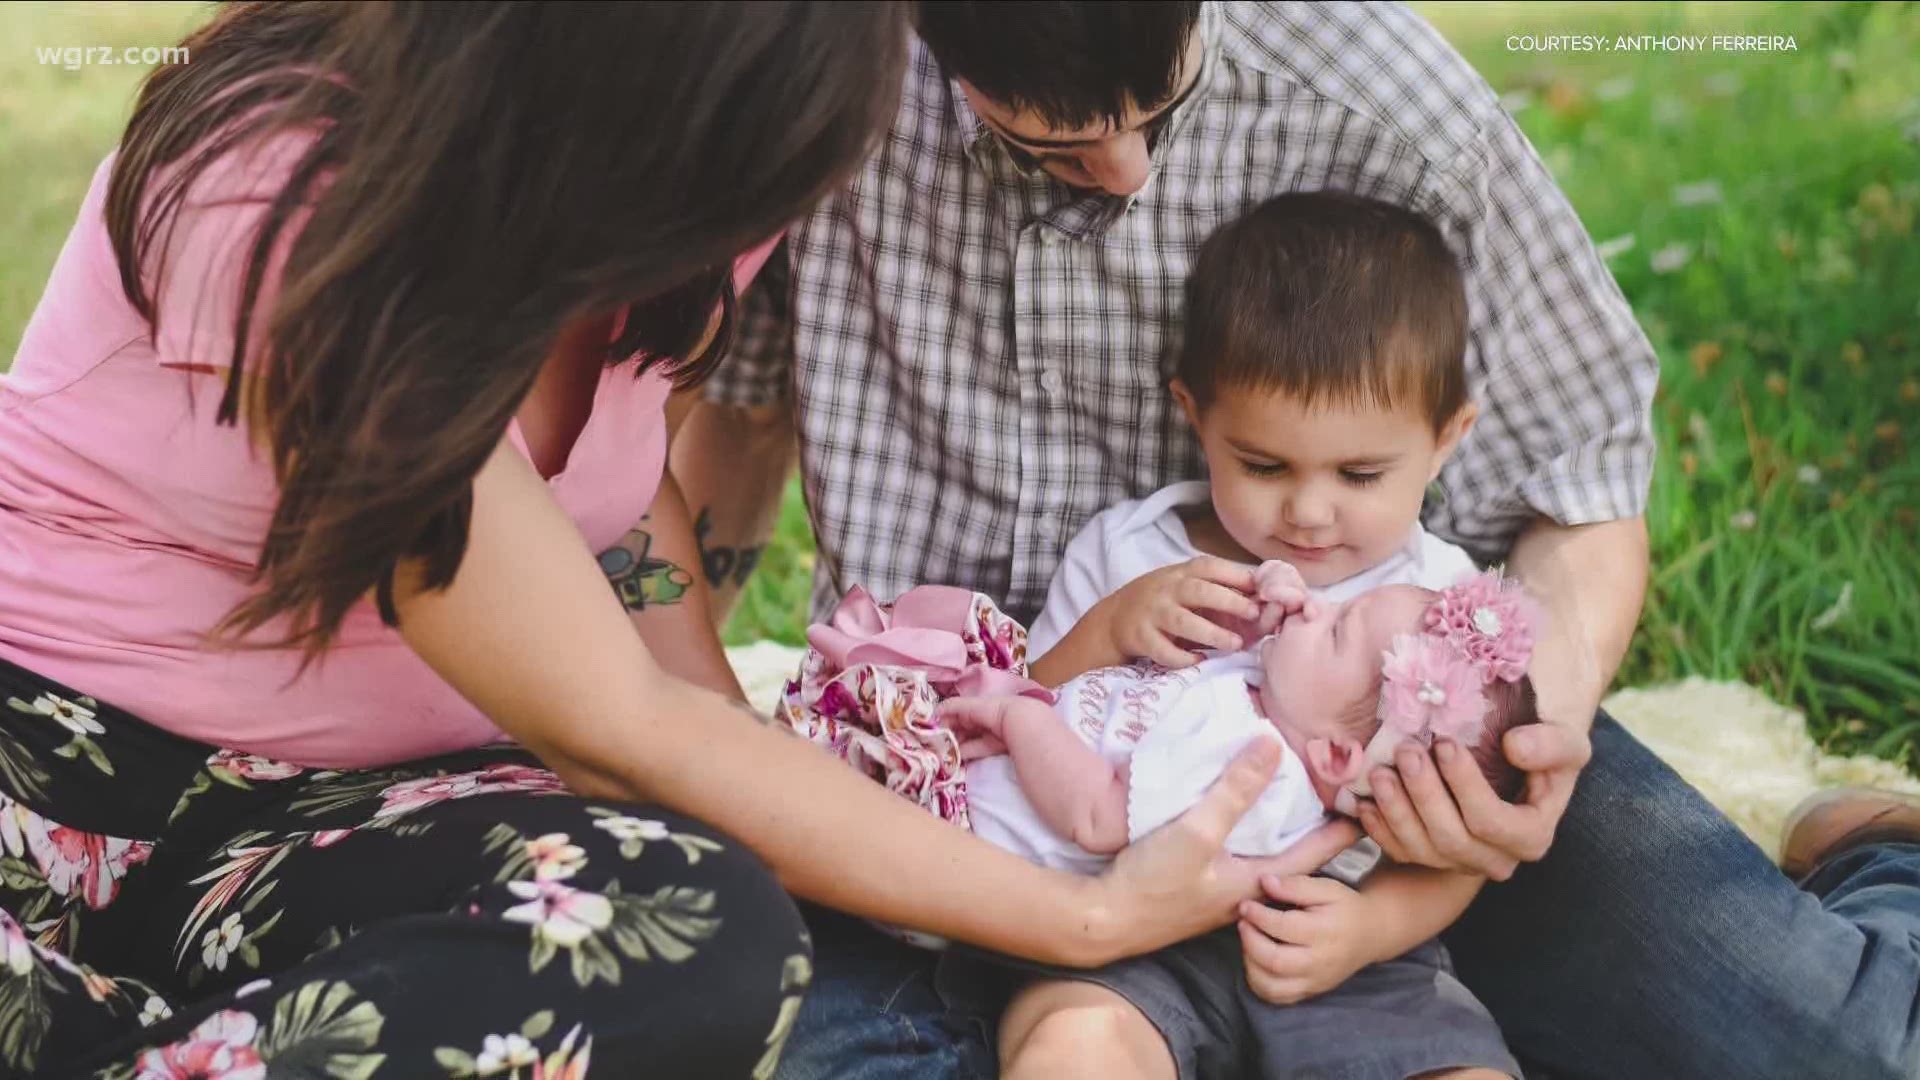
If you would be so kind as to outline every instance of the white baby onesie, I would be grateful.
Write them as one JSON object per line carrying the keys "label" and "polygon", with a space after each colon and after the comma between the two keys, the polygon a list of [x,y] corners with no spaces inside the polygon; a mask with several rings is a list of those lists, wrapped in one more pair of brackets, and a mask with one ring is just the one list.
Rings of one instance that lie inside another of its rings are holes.
{"label": "white baby onesie", "polygon": [[[1131,760],[1127,832],[1131,843],[1192,807],[1242,749],[1258,738],[1282,740],[1256,706],[1248,688],[1262,679],[1255,653],[1249,650],[1214,655],[1188,669],[1170,670],[1146,661],[1084,673],[1059,688],[1055,712],[1088,744],[1114,765]],[[1089,853],[1048,827],[1022,792],[1010,757],[1000,756],[971,762],[966,769],[969,813],[975,834],[1042,866],[1088,874],[1098,873],[1112,857]],[[1325,811],[1299,757],[1283,743],[1283,761],[1273,780],[1229,836],[1227,846],[1236,855],[1271,855],[1285,849],[1325,820]]]}

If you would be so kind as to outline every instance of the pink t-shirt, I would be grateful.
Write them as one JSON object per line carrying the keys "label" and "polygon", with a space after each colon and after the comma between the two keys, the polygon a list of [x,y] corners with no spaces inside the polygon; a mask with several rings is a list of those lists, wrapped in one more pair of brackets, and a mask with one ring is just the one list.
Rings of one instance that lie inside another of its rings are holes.
{"label": "pink t-shirt", "polygon": [[[219,163],[196,183],[170,242],[157,341],[124,296],[103,212],[112,158],[101,164],[0,392],[0,656],[189,738],[306,765],[360,768],[503,741],[506,736],[425,664],[365,601],[350,612],[330,653],[296,680],[297,652],[209,647],[204,636],[242,599],[278,495],[269,460],[250,446],[246,426],[217,426],[213,418],[223,391],[244,262],[263,211],[306,142],[289,134]],[[626,363],[602,372],[589,417],[550,488],[593,552],[610,547],[639,521],[657,490],[667,454],[664,408],[670,385],[657,371],[639,378]],[[772,247],[771,241],[739,260],[735,279],[744,287]],[[525,452],[516,424],[508,436]]]}

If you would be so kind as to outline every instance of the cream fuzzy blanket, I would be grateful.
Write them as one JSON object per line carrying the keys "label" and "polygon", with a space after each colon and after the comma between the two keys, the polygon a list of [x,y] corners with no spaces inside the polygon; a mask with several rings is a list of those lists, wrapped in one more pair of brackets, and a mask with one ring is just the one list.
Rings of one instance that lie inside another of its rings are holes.
{"label": "cream fuzzy blanket", "polygon": [[[1731,818],[1761,848],[1778,856],[1784,819],[1799,800],[1816,789],[1845,785],[1866,785],[1920,793],[1920,781],[1889,762],[1863,756],[1840,758],[1821,753],[1808,735],[1804,717],[1746,685],[1693,678],[1667,686],[1617,691],[1606,700],[1605,709]],[[768,710],[780,697],[784,682],[796,672],[803,650],[764,641],[727,651],[750,701]]]}

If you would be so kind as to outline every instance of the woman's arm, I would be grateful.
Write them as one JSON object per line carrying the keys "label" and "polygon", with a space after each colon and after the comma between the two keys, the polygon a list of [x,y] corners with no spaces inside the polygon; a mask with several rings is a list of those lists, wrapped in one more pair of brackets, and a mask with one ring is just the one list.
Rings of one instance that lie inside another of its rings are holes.
{"label": "woman's arm", "polygon": [[[737,701],[745,698],[718,637],[710,613],[709,585],[700,569],[701,558],[686,507],[672,473],[666,473],[647,515],[615,547],[624,555],[608,573],[617,595],[655,662],[671,674]],[[603,555],[601,565],[606,571],[610,560]]]}
{"label": "woman's arm", "polygon": [[1328,830],[1274,860],[1237,860],[1223,855],[1224,838],[1269,780],[1279,760],[1264,743],[1241,757],[1196,809],[1123,852],[1105,876],[1088,879],[1042,870],[914,807],[802,740],[768,726],[742,705],[665,673],[643,645],[578,533],[525,459],[503,443],[475,479],[469,545],[455,581],[443,591],[423,592],[409,572],[396,589],[401,632],[423,659],[497,723],[553,767],[573,789],[589,796],[654,802],[697,817],[743,842],[769,863],[790,891],[839,909],[1033,958],[1072,964],[1097,964],[1180,940],[1231,921],[1239,901],[1257,894],[1260,873],[1302,873],[1318,866],[1358,835],[1350,828]]}

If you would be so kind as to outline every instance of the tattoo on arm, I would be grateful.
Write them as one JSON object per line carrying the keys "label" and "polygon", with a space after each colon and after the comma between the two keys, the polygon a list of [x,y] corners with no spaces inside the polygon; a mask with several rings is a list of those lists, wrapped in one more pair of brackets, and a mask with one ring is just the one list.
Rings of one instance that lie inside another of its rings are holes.
{"label": "tattoo on arm", "polygon": [[706,541],[712,530],[711,507],[700,509],[694,525],[694,535],[700,552],[705,576],[711,586],[719,587],[729,583],[737,587],[744,586],[764,551],[764,545],[744,546],[708,546]]}
{"label": "tattoo on arm", "polygon": [[649,556],[653,538],[646,529],[636,527],[618,544],[599,555],[598,561],[623,604],[634,611],[680,603],[692,584],[691,573],[671,561]]}

